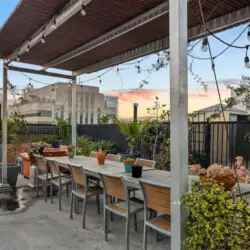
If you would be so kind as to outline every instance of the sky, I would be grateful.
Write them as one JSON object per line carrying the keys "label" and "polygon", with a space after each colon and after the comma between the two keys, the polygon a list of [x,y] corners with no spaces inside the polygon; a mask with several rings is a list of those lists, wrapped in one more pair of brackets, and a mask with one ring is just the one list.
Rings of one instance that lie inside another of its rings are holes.
{"label": "sky", "polygon": [[[169,106],[169,88],[170,80],[169,67],[154,72],[148,76],[150,74],[145,70],[138,74],[134,64],[124,64],[119,66],[119,75],[116,67],[100,78],[102,81],[100,85],[99,79],[89,81],[87,80],[102,74],[105,70],[90,74],[80,76],[76,81],[87,81],[83,84],[99,87],[101,93],[117,96],[119,97],[119,117],[124,118],[132,118],[133,106],[134,101],[139,104],[138,113],[139,116],[147,116],[146,107],[152,107],[156,96],[160,97],[160,102]],[[203,108],[212,105],[217,104],[219,101],[210,60],[200,60],[189,57],[188,62],[193,64],[192,70],[194,75],[198,75],[201,80],[208,84],[208,91],[205,93],[203,89],[194,77],[189,71],[188,76],[189,100],[189,112]],[[226,52],[215,60],[216,71],[219,82],[220,91],[223,99],[229,97],[230,93],[225,86],[231,84],[239,83],[243,75],[249,76],[250,69],[245,69],[244,64],[245,50],[230,48]],[[9,0],[7,1],[0,1],[0,27],[5,21],[20,0]],[[30,80],[19,72],[9,72],[8,76],[11,83],[19,89],[26,87]],[[247,24],[216,34],[222,39],[230,43],[235,39],[248,24]],[[42,83],[33,82],[35,88],[37,88],[60,81],[66,81],[61,79],[36,75],[32,75],[28,74],[28,76]],[[227,47],[225,45],[213,38],[209,37],[210,42],[213,55],[217,55]],[[157,56],[153,54],[142,61],[139,66],[143,69],[150,69],[157,60]],[[208,58],[210,53],[201,51],[201,45],[199,42],[193,50],[192,55],[201,58]],[[235,44],[238,45],[245,45],[250,43],[247,39],[247,30]],[[148,81],[148,84],[138,90],[140,83],[148,77]],[[0,64],[0,75],[2,72],[2,67]],[[32,68],[38,68],[34,66],[29,66]]]}

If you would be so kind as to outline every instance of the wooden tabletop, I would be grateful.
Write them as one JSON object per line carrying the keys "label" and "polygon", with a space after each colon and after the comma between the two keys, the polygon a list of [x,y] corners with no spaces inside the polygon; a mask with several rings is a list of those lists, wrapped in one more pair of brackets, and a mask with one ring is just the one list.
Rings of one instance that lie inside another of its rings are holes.
{"label": "wooden tabletop", "polygon": [[[126,181],[127,185],[136,188],[140,189],[139,179],[133,178],[131,173],[125,173],[123,163],[106,160],[104,166],[99,166],[97,162],[96,158],[94,158],[83,156],[76,156],[72,159],[65,157],[46,157],[46,159],[58,162],[62,166],[68,168],[68,164],[70,164],[81,167],[88,171],[92,176],[99,177],[99,173],[115,175],[119,175],[123,176],[124,180]],[[171,172],[167,171],[158,170],[150,168],[145,167],[143,170],[141,179],[144,180],[155,183],[159,183],[159,184],[171,187],[172,183]],[[250,184],[244,183],[240,183],[240,187],[241,193],[245,195],[250,192]],[[189,190],[193,181],[200,178],[196,176],[189,176]],[[238,194],[239,194],[239,190],[236,184],[235,188],[236,188]]]}

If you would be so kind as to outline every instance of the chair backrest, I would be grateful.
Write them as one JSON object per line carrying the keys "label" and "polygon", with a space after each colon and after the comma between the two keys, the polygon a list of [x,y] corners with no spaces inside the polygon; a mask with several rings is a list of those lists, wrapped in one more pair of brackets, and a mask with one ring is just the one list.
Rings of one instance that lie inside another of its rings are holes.
{"label": "chair backrest", "polygon": [[69,165],[69,167],[71,171],[72,180],[77,184],[84,186],[85,182],[85,178],[83,168],[80,166]]}
{"label": "chair backrest", "polygon": [[122,181],[122,177],[111,176],[109,175],[100,174],[106,195],[117,198],[117,199],[126,200],[126,191],[124,185]]}
{"label": "chair backrest", "polygon": [[39,170],[46,173],[48,169],[46,163],[46,162],[43,156],[34,154],[33,155],[35,158],[37,166]]}
{"label": "chair backrest", "polygon": [[143,192],[145,205],[146,207],[165,214],[167,215],[171,215],[171,210],[170,212],[171,204],[171,194],[170,187],[164,186],[158,185],[160,184],[146,182],[142,180],[139,180],[141,187],[141,188]]}
{"label": "chair backrest", "polygon": [[60,172],[58,167],[54,161],[50,160],[46,160],[47,163],[51,173],[52,173],[52,175],[53,177],[53,174],[60,175]]}
{"label": "chair backrest", "polygon": [[96,156],[97,152],[93,151],[92,152],[91,150],[90,157],[95,158],[96,158]]}
{"label": "chair backrest", "polygon": [[142,158],[137,158],[135,163],[136,165],[140,165],[144,167],[154,168],[155,166],[155,161],[151,160],[141,159]]}
{"label": "chair backrest", "polygon": [[114,161],[119,162],[121,158],[121,156],[120,155],[108,154],[106,160]]}

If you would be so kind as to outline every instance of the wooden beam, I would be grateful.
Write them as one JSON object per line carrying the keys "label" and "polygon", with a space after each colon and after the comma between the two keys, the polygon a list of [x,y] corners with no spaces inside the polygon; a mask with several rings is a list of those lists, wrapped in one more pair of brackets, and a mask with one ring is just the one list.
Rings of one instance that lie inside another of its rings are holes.
{"label": "wooden beam", "polygon": [[24,68],[13,66],[7,66],[8,70],[20,72],[24,72],[26,73],[42,75],[47,76],[54,77],[63,78],[71,80],[75,77],[71,75],[66,75],[58,73],[49,72],[41,70],[37,70]]}

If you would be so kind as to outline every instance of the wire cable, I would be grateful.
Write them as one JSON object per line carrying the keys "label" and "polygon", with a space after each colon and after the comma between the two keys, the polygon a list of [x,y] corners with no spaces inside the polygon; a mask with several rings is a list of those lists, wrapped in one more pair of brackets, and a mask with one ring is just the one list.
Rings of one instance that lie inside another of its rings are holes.
{"label": "wire cable", "polygon": [[[226,122],[224,108],[222,102],[220,91],[218,83],[217,75],[215,67],[214,60],[212,54],[211,45],[210,47],[209,39],[207,39],[208,43],[209,55],[210,53],[210,59],[212,64],[212,68],[216,85],[219,98],[220,102],[221,109],[223,116],[224,122]],[[199,0],[199,3],[201,15],[204,27],[205,28],[206,28],[206,24],[203,13],[202,7],[201,0]],[[237,180],[237,184],[239,192],[239,193],[242,199],[242,195],[238,179],[236,168],[235,169],[234,167]],[[228,130],[228,128],[226,124],[225,125],[226,130],[227,134],[227,137],[229,137]],[[229,138],[228,139],[229,141]]]}

